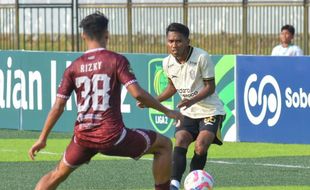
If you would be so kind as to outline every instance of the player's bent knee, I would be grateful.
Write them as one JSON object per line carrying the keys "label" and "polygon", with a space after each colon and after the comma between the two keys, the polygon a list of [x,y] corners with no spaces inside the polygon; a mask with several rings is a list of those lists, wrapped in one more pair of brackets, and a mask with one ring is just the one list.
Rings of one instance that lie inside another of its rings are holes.
{"label": "player's bent knee", "polygon": [[172,152],[173,146],[172,141],[169,139],[167,137],[164,143],[166,146],[165,146],[167,151],[170,152]]}
{"label": "player's bent knee", "polygon": [[53,174],[53,178],[58,181],[62,181],[66,179],[69,175],[70,173],[58,170],[54,170]]}
{"label": "player's bent knee", "polygon": [[169,138],[162,135],[158,135],[159,140],[160,140],[162,145],[164,145],[162,146],[166,148],[164,149],[172,150],[172,142]]}
{"label": "player's bent knee", "polygon": [[192,142],[191,139],[190,139],[186,137],[182,138],[181,136],[181,138],[177,138],[176,141],[176,146],[184,147],[184,148],[188,147],[188,145]]}
{"label": "player's bent knee", "polygon": [[65,179],[69,176],[64,173],[60,172],[56,170],[53,170],[50,176],[50,181],[54,183],[57,182],[55,183],[59,183],[65,180]]}
{"label": "player's bent knee", "polygon": [[75,170],[73,168],[69,168],[69,167],[65,165],[61,162],[52,172],[52,179],[55,181],[61,182],[65,180],[70,174],[70,173]]}
{"label": "player's bent knee", "polygon": [[180,146],[185,148],[189,146],[188,145],[193,141],[191,134],[190,134],[187,132],[183,131],[179,131],[176,135],[176,146]]}
{"label": "player's bent knee", "polygon": [[199,148],[195,148],[195,153],[199,155],[203,155],[206,154],[207,150],[200,147]]}
{"label": "player's bent knee", "polygon": [[151,149],[154,150],[151,152],[155,153],[162,152],[170,152],[168,153],[172,152],[172,143],[170,139],[160,134],[157,134],[156,139]]}
{"label": "player's bent knee", "polygon": [[196,143],[195,146],[195,150],[196,154],[200,155],[204,155],[208,150],[208,147],[210,146],[207,146],[201,143]]}

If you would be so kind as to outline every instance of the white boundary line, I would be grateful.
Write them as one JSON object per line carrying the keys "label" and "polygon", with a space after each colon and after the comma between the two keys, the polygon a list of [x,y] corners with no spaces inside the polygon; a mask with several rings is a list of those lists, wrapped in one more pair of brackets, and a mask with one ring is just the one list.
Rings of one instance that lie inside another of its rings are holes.
{"label": "white boundary line", "polygon": [[57,153],[45,151],[40,151],[39,153],[43,154],[54,155],[63,155],[63,153]]}
{"label": "white boundary line", "polygon": [[[59,153],[44,151],[40,151],[39,154],[43,154],[54,155],[63,155],[63,153]],[[9,149],[0,149],[1,152],[17,152],[15,153],[19,152],[17,150]]]}
{"label": "white boundary line", "polygon": [[[228,161],[214,160],[208,160],[207,162],[213,163],[215,164],[219,164],[236,165],[248,165],[263,166],[272,167],[287,168],[304,169],[310,169],[310,166],[293,165],[279,164],[260,163],[244,163]],[[151,161],[154,159],[150,158],[141,158],[141,160],[147,160]],[[114,158],[121,159],[129,159],[131,158],[121,157],[115,157],[114,155]],[[105,158],[113,158],[113,157],[102,155]],[[189,161],[189,159],[186,160]]]}
{"label": "white boundary line", "polygon": [[[262,166],[271,167],[286,168],[305,169],[310,169],[310,166],[295,165],[281,164],[260,163],[245,163],[228,161],[214,160],[209,160],[206,162],[215,163],[213,164],[218,164],[237,165],[247,165]],[[117,159],[130,160],[131,158],[124,157],[108,156],[107,156],[100,154],[102,157],[110,159],[116,158]],[[46,151],[40,151],[39,154],[56,155],[63,155],[63,153],[58,153]],[[18,151],[11,149],[0,149],[1,152],[18,152]],[[151,161],[154,159],[150,158],[142,158],[139,160],[147,160]]]}
{"label": "white boundary line", "polygon": [[225,161],[221,161],[209,160],[208,162],[212,163],[221,164],[238,165],[250,165],[261,166],[274,167],[287,168],[291,168],[306,169],[310,169],[310,166],[293,165],[279,164],[260,163],[243,163],[237,162]]}

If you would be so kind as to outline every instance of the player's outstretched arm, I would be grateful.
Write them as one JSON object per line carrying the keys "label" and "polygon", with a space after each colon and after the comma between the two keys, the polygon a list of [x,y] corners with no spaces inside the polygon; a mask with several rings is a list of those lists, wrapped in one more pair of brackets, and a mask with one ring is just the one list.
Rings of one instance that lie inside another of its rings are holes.
{"label": "player's outstretched arm", "polygon": [[172,97],[177,91],[171,80],[168,77],[168,83],[166,88],[165,89],[156,99],[161,102],[166,100]]}
{"label": "player's outstretched arm", "polygon": [[137,100],[147,107],[150,107],[162,112],[168,116],[168,117],[179,120],[183,121],[183,117],[181,113],[177,111],[171,110],[162,105],[160,102],[150,95],[150,94],[140,87],[138,83],[133,83],[127,87],[128,92]]}
{"label": "player's outstretched arm", "polygon": [[34,160],[34,158],[37,152],[38,152],[42,149],[45,148],[46,144],[47,138],[50,132],[54,126],[55,124],[62,114],[64,110],[64,108],[66,104],[66,100],[61,98],[59,98],[57,97],[55,102],[48,115],[45,122],[44,127],[38,139],[29,150],[28,154],[31,159]]}
{"label": "player's outstretched arm", "polygon": [[[168,84],[164,91],[157,97],[156,98],[157,100],[161,102],[166,100],[174,95],[177,91],[172,82],[168,77]],[[141,108],[147,107],[142,103],[143,102],[137,101],[136,105]]]}

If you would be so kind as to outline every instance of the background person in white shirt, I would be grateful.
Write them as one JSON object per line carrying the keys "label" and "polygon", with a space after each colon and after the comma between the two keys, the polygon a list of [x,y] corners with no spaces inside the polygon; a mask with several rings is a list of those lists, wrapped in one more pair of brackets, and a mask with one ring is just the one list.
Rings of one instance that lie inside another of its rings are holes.
{"label": "background person in white shirt", "polygon": [[282,25],[280,36],[280,44],[273,48],[271,56],[303,56],[303,52],[298,46],[293,44],[292,41],[294,37],[295,31],[294,27],[291,25],[284,25],[283,27]]}

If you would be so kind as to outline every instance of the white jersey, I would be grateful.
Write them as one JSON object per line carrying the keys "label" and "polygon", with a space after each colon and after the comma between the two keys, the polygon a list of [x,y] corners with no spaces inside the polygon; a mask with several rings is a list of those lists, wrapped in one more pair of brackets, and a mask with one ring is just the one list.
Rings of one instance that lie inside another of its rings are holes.
{"label": "white jersey", "polygon": [[[177,91],[183,100],[185,98],[189,99],[193,97],[199,93],[205,86],[203,80],[214,79],[214,65],[210,57],[207,52],[199,48],[191,47],[189,54],[188,59],[184,64],[180,64],[171,54],[163,60],[163,68],[166,74],[171,80]],[[181,109],[182,114],[191,118],[204,118],[209,116],[220,115],[225,115],[224,107],[218,96],[216,92],[211,95],[193,105],[185,110]]]}
{"label": "white jersey", "polygon": [[289,45],[288,47],[284,47],[280,44],[273,48],[272,53],[271,55],[274,56],[303,56],[303,51],[296,45]]}

